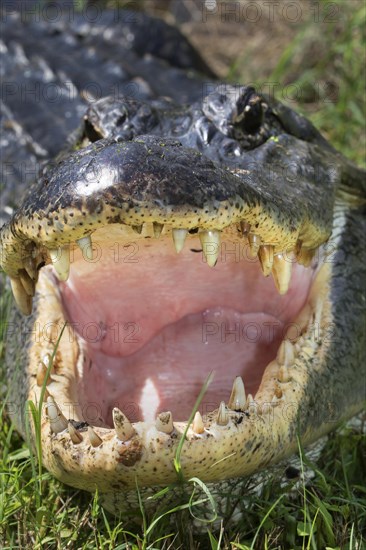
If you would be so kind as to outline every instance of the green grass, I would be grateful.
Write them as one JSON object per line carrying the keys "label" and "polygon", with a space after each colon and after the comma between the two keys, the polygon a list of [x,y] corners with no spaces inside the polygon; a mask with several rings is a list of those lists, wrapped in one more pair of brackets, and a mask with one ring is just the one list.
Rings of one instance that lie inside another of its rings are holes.
{"label": "green grass", "polygon": [[[262,494],[252,498],[250,503],[243,507],[243,517],[233,525],[225,524],[216,530],[208,523],[202,523],[202,531],[199,536],[191,534],[192,514],[198,515],[200,509],[190,508],[186,500],[174,516],[174,524],[169,523],[169,515],[145,516],[136,527],[120,518],[111,516],[100,505],[98,496],[71,489],[58,482],[46,472],[39,470],[36,460],[20,437],[13,431],[4,407],[6,394],[2,393],[0,427],[0,471],[1,481],[0,504],[0,549],[31,548],[86,548],[130,549],[166,548],[257,549],[322,549],[326,548],[354,550],[363,548],[362,533],[366,533],[366,442],[361,430],[349,428],[331,435],[316,466],[316,475],[310,482],[296,486],[291,493],[282,488],[277,478],[270,480],[263,489]],[[365,36],[365,7],[363,3],[342,2],[346,16],[340,21],[320,27],[305,23],[298,36],[283,54],[272,78],[287,84],[296,83],[303,91],[301,101],[297,101],[295,107],[303,111],[325,133],[335,146],[360,164],[365,164],[364,60],[362,55]],[[306,48],[315,43],[319,53],[316,63],[306,57]],[[0,308],[3,322],[8,308],[8,296],[5,292],[1,298]],[[0,343],[1,360],[4,359],[3,343]],[[0,326],[0,338],[4,327],[4,321]],[[325,95],[319,98],[319,88]],[[295,484],[289,480],[288,489]],[[239,62],[234,70],[241,70]],[[6,380],[3,369],[1,379]]]}
{"label": "green grass", "polygon": [[[308,117],[336,148],[359,165],[366,166],[366,94],[365,90],[366,78],[365,50],[366,40],[366,3],[361,0],[336,0],[332,2],[323,0],[314,4],[319,7],[319,19],[314,21],[314,12],[303,4],[304,23],[293,40],[284,50],[272,75],[263,75],[263,80],[257,78],[257,84],[267,91],[265,82],[275,85],[275,96],[289,106]],[[247,60],[244,54],[234,64],[228,76],[236,82],[241,80],[242,71],[248,75],[248,70],[244,66]]]}

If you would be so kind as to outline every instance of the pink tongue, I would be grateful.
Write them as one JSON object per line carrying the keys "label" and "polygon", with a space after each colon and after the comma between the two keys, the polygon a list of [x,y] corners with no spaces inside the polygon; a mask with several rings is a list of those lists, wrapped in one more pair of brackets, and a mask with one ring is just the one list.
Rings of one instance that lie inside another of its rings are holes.
{"label": "pink tongue", "polygon": [[[178,322],[165,328],[143,348],[132,356],[121,358],[112,357],[94,349],[89,350],[90,363],[86,366],[84,390],[91,402],[100,403],[100,415],[110,423],[112,407],[118,406],[132,420],[153,420],[158,412],[169,410],[174,411],[174,420],[184,420],[188,418],[203,382],[212,370],[215,374],[214,379],[200,406],[202,415],[217,408],[221,400],[228,401],[231,385],[236,375],[243,376],[247,392],[253,393],[257,390],[265,367],[273,357],[283,337],[284,325],[269,315],[240,314],[231,310],[217,308],[202,314],[189,315]],[[96,419],[85,419],[92,422]]]}

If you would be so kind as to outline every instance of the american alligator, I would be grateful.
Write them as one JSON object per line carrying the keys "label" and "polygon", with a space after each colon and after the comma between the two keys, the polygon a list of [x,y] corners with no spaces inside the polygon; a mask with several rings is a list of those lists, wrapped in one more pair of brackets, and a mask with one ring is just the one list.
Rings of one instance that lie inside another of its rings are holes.
{"label": "american alligator", "polygon": [[[45,403],[40,425],[43,463],[57,478],[74,487],[98,492],[109,510],[133,509],[137,483],[143,496],[177,480],[177,455],[183,479],[199,478],[219,492],[230,479],[244,479],[294,453],[299,443],[309,444],[361,410],[365,397],[365,173],[337,152],[304,117],[249,86],[218,85],[208,74],[203,61],[174,28],[140,14],[105,12],[92,24],[78,16],[63,16],[47,22],[9,10],[3,17],[4,96],[2,107],[3,152],[5,181],[3,217],[9,216],[9,208],[40,167],[39,175],[17,210],[1,229],[1,264],[10,281],[18,311],[14,310],[9,325],[7,360],[10,397],[9,409],[21,434],[29,420],[34,441],[37,429],[26,413],[26,402]],[[195,410],[195,400],[203,387],[206,391]]]}

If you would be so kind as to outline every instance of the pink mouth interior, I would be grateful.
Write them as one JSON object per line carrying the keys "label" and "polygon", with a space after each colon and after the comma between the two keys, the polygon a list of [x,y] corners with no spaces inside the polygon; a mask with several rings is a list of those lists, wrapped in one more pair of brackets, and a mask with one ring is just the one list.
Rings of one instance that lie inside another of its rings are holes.
{"label": "pink mouth interior", "polygon": [[292,322],[306,301],[312,278],[312,271],[294,263],[290,288],[286,295],[280,297],[271,277],[264,278],[257,259],[249,261],[243,258],[244,254],[223,253],[214,268],[208,267],[201,254],[190,251],[202,249],[198,238],[189,237],[181,254],[176,254],[170,237],[158,239],[139,239],[127,248],[120,243],[98,242],[94,262],[87,261],[76,251],[68,282],[61,285],[64,306],[68,320],[82,339],[85,355],[77,393],[85,404],[94,404],[87,408],[95,417],[84,419],[97,424],[97,416],[102,418],[105,425],[112,425],[111,411],[116,405],[133,421],[154,419],[158,412],[170,410],[175,420],[187,420],[204,381],[210,372],[214,371],[214,378],[200,406],[201,414],[214,410],[222,400],[227,402],[235,376],[242,375],[247,393],[256,394],[265,368],[275,356],[288,324]]}

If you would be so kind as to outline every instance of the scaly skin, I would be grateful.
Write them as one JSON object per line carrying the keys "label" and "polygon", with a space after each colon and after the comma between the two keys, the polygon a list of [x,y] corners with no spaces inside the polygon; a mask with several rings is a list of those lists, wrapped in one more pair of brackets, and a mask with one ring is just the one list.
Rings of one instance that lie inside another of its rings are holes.
{"label": "scaly skin", "polygon": [[[229,401],[202,419],[198,414],[188,429],[180,458],[184,480],[198,476],[219,494],[234,480],[234,484],[288,456],[297,449],[299,435],[304,445],[312,442],[358,412],[364,404],[366,373],[364,263],[365,207],[364,173],[335,151],[306,120],[270,98],[258,96],[253,88],[222,86],[201,97],[202,81],[197,77],[181,88],[173,103],[147,93],[142,99],[106,98],[91,105],[71,144],[44,170],[16,212],[0,231],[1,265],[10,278],[17,303],[22,314],[12,312],[7,350],[11,413],[20,432],[25,433],[25,403],[29,399],[39,404],[45,381],[45,368],[38,365],[58,345],[45,395],[49,399],[40,425],[44,465],[60,480],[75,487],[93,491],[97,487],[107,507],[113,512],[126,508],[134,515],[136,479],[145,496],[178,479],[173,461],[188,420],[176,423],[168,413],[158,416],[156,422],[131,422],[122,414],[115,412],[113,429],[98,421],[87,427],[77,390],[77,383],[84,352],[79,339],[68,324],[59,343],[58,338],[66,319],[60,299],[61,287],[51,263],[61,279],[67,279],[69,246],[91,235],[94,244],[118,238],[123,245],[133,237],[143,250],[147,238],[164,231],[154,245],[163,251],[179,229],[189,231],[192,245],[200,238],[202,247],[220,242],[235,244],[257,239],[262,269],[266,273],[266,254],[272,254],[269,269],[281,294],[287,292],[287,265],[295,260],[308,266],[315,252],[319,261],[312,264],[312,285],[304,307],[293,321],[299,332],[293,337],[288,333],[275,358],[266,368],[254,399],[243,395],[238,378]],[[54,127],[52,146],[41,154],[46,158],[58,152],[65,135]],[[24,140],[32,143],[34,156],[38,155],[31,122]],[[19,36],[20,28],[15,18],[9,34]],[[78,96],[72,106],[79,108],[82,101]],[[48,326],[50,330],[40,336],[40,327]],[[100,43],[98,47],[110,50],[108,43]],[[171,68],[159,67],[170,77]],[[64,25],[63,33],[76,34]],[[191,102],[192,106],[181,106],[182,100]],[[28,37],[30,51],[36,46]],[[53,35],[46,40],[63,40]],[[10,108],[17,110],[15,98]]]}

